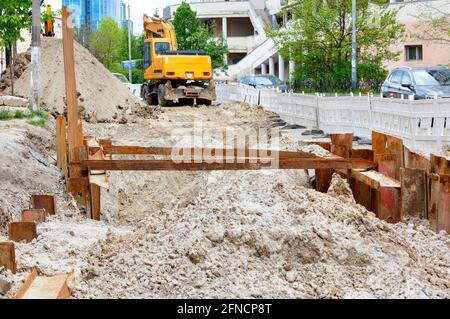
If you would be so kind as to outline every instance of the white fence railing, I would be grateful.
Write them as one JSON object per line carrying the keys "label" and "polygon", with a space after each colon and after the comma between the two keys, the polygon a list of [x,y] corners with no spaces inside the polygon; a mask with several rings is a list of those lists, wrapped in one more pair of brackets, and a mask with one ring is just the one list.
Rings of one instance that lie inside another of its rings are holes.
{"label": "white fence railing", "polygon": [[317,95],[311,95],[277,92],[273,90],[263,90],[243,87],[235,85],[217,85],[218,102],[239,101],[262,106],[268,110],[278,113],[283,120],[290,124],[296,124],[305,126],[319,128],[326,133],[340,133],[351,132],[360,137],[371,138],[372,129],[395,136],[403,138],[405,144],[412,148],[427,151],[435,151],[450,146],[450,99],[414,100],[404,99],[394,99],[368,96],[354,96],[324,97]]}

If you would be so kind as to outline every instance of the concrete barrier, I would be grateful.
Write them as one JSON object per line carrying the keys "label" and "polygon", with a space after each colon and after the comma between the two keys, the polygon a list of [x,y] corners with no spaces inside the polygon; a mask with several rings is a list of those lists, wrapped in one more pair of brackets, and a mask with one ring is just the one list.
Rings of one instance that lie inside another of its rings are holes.
{"label": "concrete barrier", "polygon": [[326,133],[352,133],[357,136],[371,139],[371,132],[374,130],[402,138],[407,146],[412,148],[431,152],[450,146],[450,99],[413,100],[407,99],[396,99],[377,97],[366,95],[324,97],[319,95],[287,93],[283,93],[267,89],[256,89],[233,85],[220,84],[217,88],[219,102],[239,101],[262,106],[268,110],[278,113],[283,120],[290,124],[296,124],[314,128],[319,128]]}

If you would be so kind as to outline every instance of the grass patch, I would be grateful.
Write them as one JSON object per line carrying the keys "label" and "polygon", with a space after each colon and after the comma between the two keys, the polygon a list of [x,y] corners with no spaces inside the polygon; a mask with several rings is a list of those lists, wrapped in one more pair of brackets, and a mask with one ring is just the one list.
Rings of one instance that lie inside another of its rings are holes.
{"label": "grass patch", "polygon": [[48,115],[41,110],[35,110],[37,111],[32,111],[28,117],[27,115],[28,121],[27,119],[27,123],[34,126],[45,127],[46,121],[48,119]]}
{"label": "grass patch", "polygon": [[25,113],[20,110],[17,110],[14,115],[14,119],[22,119],[26,117]]}
{"label": "grass patch", "polygon": [[0,111],[0,121],[4,121],[13,119],[14,116],[13,115],[9,110],[5,108],[1,108]]}
{"label": "grass patch", "polygon": [[0,121],[6,121],[16,119],[27,119],[27,123],[36,126],[44,127],[48,119],[48,115],[41,110],[32,111],[29,115],[26,115],[23,111],[19,110],[15,111],[14,113],[9,110],[5,108],[0,108]]}
{"label": "grass patch", "polygon": [[27,123],[34,126],[45,127],[46,121],[44,118],[35,118],[27,120]]}
{"label": "grass patch", "polygon": [[32,111],[30,115],[28,117],[30,118],[39,117],[45,120],[46,120],[48,119],[48,115],[41,110],[35,110],[37,111]]}

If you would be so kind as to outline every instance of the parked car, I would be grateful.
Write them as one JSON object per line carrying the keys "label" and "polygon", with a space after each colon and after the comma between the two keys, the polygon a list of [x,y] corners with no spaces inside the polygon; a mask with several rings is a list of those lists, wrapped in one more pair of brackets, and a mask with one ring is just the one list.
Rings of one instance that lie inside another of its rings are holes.
{"label": "parked car", "polygon": [[245,86],[249,86],[255,88],[276,88],[280,90],[282,92],[287,92],[289,88],[287,84],[275,76],[273,75],[249,75],[244,77],[243,77],[240,82],[241,85]]}
{"label": "parked car", "polygon": [[389,97],[398,98],[402,96],[414,96],[414,99],[432,99],[436,97],[441,98],[450,98],[450,69],[443,66],[438,66],[434,67],[420,67],[416,68],[404,67],[393,69],[382,86],[381,91],[384,97]]}
{"label": "parked car", "polygon": [[132,85],[129,81],[127,77],[122,74],[118,73],[113,73],[113,74],[127,89],[131,90]]}

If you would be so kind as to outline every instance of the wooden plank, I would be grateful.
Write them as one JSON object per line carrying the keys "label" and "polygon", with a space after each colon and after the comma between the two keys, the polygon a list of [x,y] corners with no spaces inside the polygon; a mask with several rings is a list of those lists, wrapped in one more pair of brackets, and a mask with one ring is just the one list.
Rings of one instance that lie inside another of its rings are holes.
{"label": "wooden plank", "polygon": [[36,269],[34,269],[21,288],[16,295],[14,299],[66,299],[70,298],[71,294],[69,286],[69,281],[72,281],[73,273],[52,276],[50,277],[38,276]]}
{"label": "wooden plank", "polygon": [[431,172],[431,164],[430,160],[425,157],[424,156],[414,152],[405,147],[404,151],[405,161],[405,166],[406,168],[423,170],[427,172]]}
{"label": "wooden plank", "polygon": [[404,147],[402,139],[401,139],[388,135],[378,132],[374,131],[372,133],[372,148],[374,156],[376,162],[379,155],[395,155],[395,162],[396,160],[395,169],[395,179],[399,180],[401,175],[400,169],[404,167]]}
{"label": "wooden plank", "polygon": [[441,187],[439,179],[435,180],[430,178],[429,183],[429,192],[428,199],[429,197],[428,208],[428,215],[427,217],[430,223],[430,227],[435,231],[437,231],[438,227],[437,228],[438,222],[438,215],[440,207],[439,207],[441,191]]}
{"label": "wooden plank", "polygon": [[443,230],[450,234],[450,175],[440,175],[440,184],[439,203],[437,221],[437,231]]}
{"label": "wooden plank", "polygon": [[28,243],[32,241],[33,239],[37,238],[37,234],[36,223],[32,222],[13,222],[9,224],[9,239],[16,242],[26,241]]}
{"label": "wooden plank", "polygon": [[26,210],[23,210],[21,214],[21,221],[24,222],[34,222],[38,224],[45,222],[47,214],[45,209],[30,209]]}
{"label": "wooden plank", "polygon": [[327,192],[330,186],[332,178],[333,173],[333,169],[316,169],[315,171],[316,189],[317,191],[325,193]]}
{"label": "wooden plank", "polygon": [[400,221],[400,189],[392,187],[380,187],[378,190],[377,213],[377,217],[390,223],[396,223]]}
{"label": "wooden plank", "polygon": [[350,153],[350,157],[353,158],[366,159],[364,160],[374,161],[374,154],[372,150],[368,149],[352,149]]}
{"label": "wooden plank", "polygon": [[91,170],[103,170],[107,171],[122,170],[146,170],[150,171],[155,170],[161,171],[168,170],[184,170],[189,171],[212,170],[243,170],[272,169],[320,169],[333,168],[338,169],[343,168],[347,169],[351,165],[346,159],[324,158],[307,158],[295,161],[286,161],[280,160],[276,166],[269,162],[248,163],[208,163],[204,162],[200,163],[178,163],[168,160],[87,160],[83,161],[82,165]]}
{"label": "wooden plank", "polygon": [[64,66],[65,80],[68,127],[68,134],[69,156],[72,156],[72,149],[83,145],[82,138],[79,133],[78,126],[78,109],[77,90],[75,74],[74,43],[73,45],[74,37],[74,29],[72,23],[72,10],[65,7],[62,8],[62,20],[63,44]]}
{"label": "wooden plank", "polygon": [[360,181],[355,179],[356,178],[352,178],[351,181],[351,188],[356,202],[361,205],[365,207],[366,209],[370,211],[372,210],[371,199],[371,187]]}
{"label": "wooden plank", "polygon": [[191,157],[195,154],[206,154],[215,157],[216,155],[222,157],[225,155],[229,157],[237,157],[241,158],[248,157],[250,153],[253,157],[262,157],[266,158],[268,157],[291,158],[312,158],[318,157],[313,154],[299,151],[299,152],[280,151],[270,150],[246,149],[237,149],[193,148],[182,148],[160,147],[123,146],[108,146],[108,141],[100,141],[107,144],[102,144],[105,154],[116,155],[154,155],[169,156],[173,155],[178,156],[186,154]]}
{"label": "wooden plank", "polygon": [[444,157],[431,154],[430,156],[431,168],[431,172],[434,173],[441,175],[442,174],[443,175],[450,174],[450,161],[448,160]]}
{"label": "wooden plank", "polygon": [[353,178],[369,186],[374,189],[378,189],[382,187],[401,188],[401,184],[400,181],[395,180],[380,173],[375,171],[359,172],[361,171],[352,170],[351,174],[352,178]]}
{"label": "wooden plank", "polygon": [[402,186],[401,197],[401,218],[403,221],[407,217],[413,217],[423,219],[427,218],[427,178],[426,173],[424,170],[404,168],[402,170],[401,182]]}
{"label": "wooden plank", "polygon": [[51,195],[32,195],[31,198],[31,208],[36,209],[45,209],[46,213],[49,215],[55,215],[56,213],[56,208],[55,197]]}
{"label": "wooden plank", "polygon": [[101,191],[100,186],[93,184],[90,185],[91,201],[91,211],[92,211],[91,215],[92,219],[100,221],[101,209]]}
{"label": "wooden plank", "polygon": [[352,149],[353,143],[353,133],[347,133],[345,134],[331,134],[331,153],[332,153],[341,157],[346,158],[350,158],[350,153]]}
{"label": "wooden plank", "polygon": [[20,288],[15,297],[15,299],[23,299],[23,297],[34,281],[38,274],[36,269],[33,269],[31,273],[26,280],[23,286]]}
{"label": "wooden plank", "polygon": [[1,242],[0,245],[0,268],[3,267],[10,270],[14,275],[16,272],[16,265],[15,250],[15,246],[13,242]]}
{"label": "wooden plank", "polygon": [[56,119],[56,141],[57,163],[57,167],[61,169],[63,169],[63,165],[65,154],[63,145],[64,146],[66,143],[66,138],[65,133],[66,129],[65,118],[64,116],[58,116]]}
{"label": "wooden plank", "polygon": [[397,174],[396,169],[397,171],[397,155],[395,154],[377,154],[376,157],[376,161],[378,164],[378,172],[391,178],[396,179]]}

